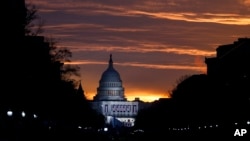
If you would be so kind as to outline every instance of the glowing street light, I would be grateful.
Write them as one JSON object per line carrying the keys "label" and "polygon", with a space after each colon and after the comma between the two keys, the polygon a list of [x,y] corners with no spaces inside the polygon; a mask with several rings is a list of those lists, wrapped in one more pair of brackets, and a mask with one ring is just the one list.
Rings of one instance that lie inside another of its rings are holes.
{"label": "glowing street light", "polygon": [[11,117],[12,115],[13,117],[13,113],[10,109],[8,112],[7,110],[7,116]]}
{"label": "glowing street light", "polygon": [[247,125],[250,125],[250,121],[247,121]]}
{"label": "glowing street light", "polygon": [[106,128],[105,126],[104,131],[107,132],[108,130],[107,126]]}
{"label": "glowing street light", "polygon": [[37,115],[35,114],[33,114],[33,118],[37,118]]}
{"label": "glowing street light", "polygon": [[22,117],[25,117],[26,115],[24,111],[21,112]]}

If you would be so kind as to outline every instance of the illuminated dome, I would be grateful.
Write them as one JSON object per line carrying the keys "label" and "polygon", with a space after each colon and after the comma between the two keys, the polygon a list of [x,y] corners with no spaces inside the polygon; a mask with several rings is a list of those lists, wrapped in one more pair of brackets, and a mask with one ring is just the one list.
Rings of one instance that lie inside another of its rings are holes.
{"label": "illuminated dome", "polygon": [[115,70],[113,66],[112,55],[110,55],[109,66],[103,73],[101,78],[100,82],[121,82],[120,76],[118,72]]}
{"label": "illuminated dome", "polygon": [[124,89],[122,85],[122,81],[120,77],[120,74],[114,69],[113,64],[112,55],[110,55],[109,63],[108,67],[103,73],[99,82],[99,86],[97,89],[97,93],[95,97],[94,98],[95,101],[123,101],[127,99],[124,96]]}

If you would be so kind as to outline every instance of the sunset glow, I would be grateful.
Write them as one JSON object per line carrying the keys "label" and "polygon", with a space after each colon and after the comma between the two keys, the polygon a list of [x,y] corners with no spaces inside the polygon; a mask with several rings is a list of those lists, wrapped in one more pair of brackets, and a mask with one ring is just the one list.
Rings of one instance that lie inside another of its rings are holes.
{"label": "sunset glow", "polygon": [[128,93],[127,96],[126,96],[129,101],[132,101],[136,99],[134,98],[139,98],[141,100],[145,102],[152,102],[156,100],[159,100],[159,98],[169,98],[171,97],[167,94],[160,94],[158,93],[144,92],[139,91],[137,92]]}
{"label": "sunset glow", "polygon": [[90,99],[95,95],[99,80],[103,72],[107,67],[108,59],[109,54],[113,54],[115,68],[120,74],[126,91],[125,94],[130,101],[137,97],[146,101],[150,101],[155,100],[161,97],[167,97],[165,93],[172,89],[178,79],[185,75],[200,74],[206,74],[206,69],[205,58],[216,56],[216,48],[220,45],[230,43],[241,37],[249,37],[250,25],[250,0],[222,0],[218,1],[198,0],[159,0],[155,1],[149,0],[104,1],[88,0],[76,0],[72,1],[60,0],[27,0],[27,2],[36,5],[39,15],[45,22],[43,27],[45,32],[42,35],[56,39],[58,47],[67,48],[72,52],[72,57],[71,62],[64,62],[68,65],[76,65],[80,67],[80,77],[76,80],[81,80],[87,97]]}
{"label": "sunset glow", "polygon": [[[138,98],[142,101],[147,102],[151,102],[155,101],[160,99],[158,98],[170,98],[169,94],[161,94],[157,93],[145,92],[137,91],[139,92],[135,92],[127,93],[125,94],[128,101],[132,101],[136,99],[134,98]],[[97,94],[95,93],[88,93],[88,95],[86,95],[86,98],[90,100],[93,100],[93,97]]]}

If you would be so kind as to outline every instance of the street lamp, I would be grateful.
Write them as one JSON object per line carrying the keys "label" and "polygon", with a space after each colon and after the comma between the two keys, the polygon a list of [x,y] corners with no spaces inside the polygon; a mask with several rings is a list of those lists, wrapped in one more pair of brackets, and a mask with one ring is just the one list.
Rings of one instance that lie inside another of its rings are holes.
{"label": "street lamp", "polygon": [[21,112],[22,117],[25,117],[26,115],[24,111]]}
{"label": "street lamp", "polygon": [[13,111],[9,110],[8,112],[7,110],[7,116],[11,117],[12,115],[13,117]]}
{"label": "street lamp", "polygon": [[37,118],[37,115],[35,114],[33,114],[33,118]]}
{"label": "street lamp", "polygon": [[247,125],[250,125],[250,121],[247,121]]}

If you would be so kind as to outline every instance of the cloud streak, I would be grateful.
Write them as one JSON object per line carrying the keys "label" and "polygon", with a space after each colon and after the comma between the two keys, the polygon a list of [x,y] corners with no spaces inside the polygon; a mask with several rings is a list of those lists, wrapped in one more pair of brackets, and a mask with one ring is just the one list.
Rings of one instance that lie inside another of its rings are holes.
{"label": "cloud streak", "polygon": [[[232,1],[224,0],[219,2],[211,2],[188,0],[185,1],[181,0],[177,2],[175,1],[153,1],[145,0],[144,2],[135,0],[135,2],[128,1],[118,5],[117,7],[117,2],[107,1],[103,2],[99,1],[87,1],[89,0],[81,1],[53,1],[54,2],[37,0],[30,2],[40,6],[42,12],[64,11],[64,12],[72,14],[93,15],[102,15],[104,14],[112,16],[148,16],[152,18],[166,19],[175,20],[180,20],[190,22],[207,22],[223,24],[244,25],[250,25],[250,14],[243,14],[238,10],[236,11],[237,7],[249,12],[249,0],[238,0]],[[235,5],[228,5],[227,9],[230,9],[231,11],[219,9],[219,8],[223,8],[230,2]],[[180,6],[181,6],[185,7],[181,11]],[[201,6],[204,9],[200,9]],[[159,8],[161,10],[155,10]]]}
{"label": "cloud streak", "polygon": [[132,11],[130,12],[139,15],[143,15],[150,16],[154,18],[166,19],[173,20],[180,20],[190,22],[204,22],[213,23],[238,25],[250,25],[250,15],[245,16],[234,14],[220,13],[222,14],[204,13],[198,13],[200,14],[194,13],[178,13],[160,12],[156,13],[141,11]]}
{"label": "cloud streak", "polygon": [[[123,63],[115,63],[115,65],[117,65],[129,67],[138,67],[150,69],[162,69],[179,70],[189,70],[196,71],[200,72],[206,68],[201,66],[196,66],[195,64],[191,65],[181,65],[165,64],[148,64],[136,62],[125,62]],[[78,60],[80,61],[65,62],[65,64],[72,65],[107,65],[107,62],[96,61],[86,60]]]}
{"label": "cloud streak", "polygon": [[[127,91],[127,95],[133,97],[135,93],[144,92],[140,94],[144,96],[152,94],[156,96],[164,95],[167,88],[170,88],[178,77],[187,74],[205,73],[206,67],[204,60],[205,57],[215,56],[216,48],[220,45],[231,43],[241,37],[250,37],[250,0],[164,0],[125,0],[121,1],[113,0],[29,0],[25,1],[36,5],[38,9],[38,13],[42,19],[45,19],[45,23],[43,36],[55,38],[58,42],[57,47],[67,47],[73,54],[72,61],[65,64],[78,65],[82,66],[81,75],[85,77],[85,82],[92,85],[87,87],[90,94],[94,94],[98,83],[98,76],[104,71],[102,67],[107,65],[107,54],[112,53],[116,55],[115,65],[122,69],[128,87]],[[158,91],[154,94],[150,92]],[[136,74],[141,71],[140,75]]]}
{"label": "cloud streak", "polygon": [[167,53],[171,53],[181,55],[201,56],[211,56],[215,55],[215,51],[208,51],[196,49],[192,48],[194,49],[177,48],[171,47],[157,47],[157,44],[154,48],[154,46],[150,48],[142,47],[114,47],[110,46],[106,47],[96,47],[90,46],[92,47],[87,47],[76,49],[76,51],[107,51],[107,47],[108,49],[108,51],[123,52],[130,52],[143,53],[156,52]]}

